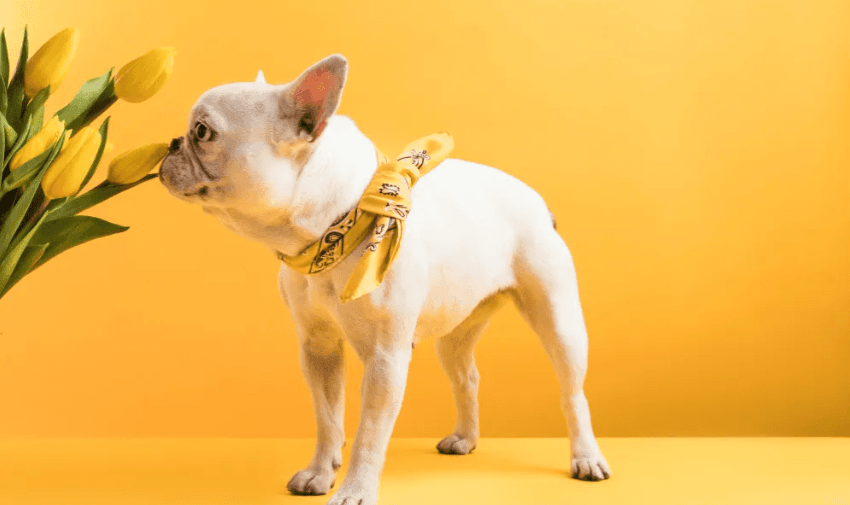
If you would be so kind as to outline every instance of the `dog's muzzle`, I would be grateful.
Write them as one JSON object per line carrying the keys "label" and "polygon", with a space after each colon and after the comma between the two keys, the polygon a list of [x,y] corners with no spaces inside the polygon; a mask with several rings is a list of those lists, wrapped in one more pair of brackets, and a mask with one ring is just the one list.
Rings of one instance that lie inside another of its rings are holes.
{"label": "dog's muzzle", "polygon": [[195,184],[191,175],[190,162],[181,148],[183,143],[183,138],[179,137],[174,139],[170,142],[168,153],[162,162],[159,173],[159,177],[162,184],[168,188],[179,192]]}

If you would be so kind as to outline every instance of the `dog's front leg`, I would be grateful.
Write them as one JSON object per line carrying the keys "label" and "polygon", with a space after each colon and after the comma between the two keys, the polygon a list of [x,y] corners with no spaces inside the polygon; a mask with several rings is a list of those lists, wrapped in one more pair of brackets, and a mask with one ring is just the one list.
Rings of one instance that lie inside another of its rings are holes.
{"label": "dog's front leg", "polygon": [[312,395],[317,426],[317,442],[314,455],[308,466],[294,475],[287,485],[287,489],[294,494],[315,495],[326,494],[334,484],[336,472],[342,463],[341,449],[344,443],[343,421],[345,373],[343,340],[327,337],[322,341],[305,336],[300,343],[300,356],[302,371]]}
{"label": "dog's front leg", "polygon": [[379,479],[383,466],[390,437],[402,403],[411,355],[411,346],[408,339],[406,344],[402,343],[406,340],[401,338],[392,345],[380,345],[372,349],[364,349],[361,345],[354,344],[364,362],[365,367],[361,393],[362,397],[360,420],[353,444],[350,468],[339,490],[328,503],[328,505],[374,505],[377,501]]}

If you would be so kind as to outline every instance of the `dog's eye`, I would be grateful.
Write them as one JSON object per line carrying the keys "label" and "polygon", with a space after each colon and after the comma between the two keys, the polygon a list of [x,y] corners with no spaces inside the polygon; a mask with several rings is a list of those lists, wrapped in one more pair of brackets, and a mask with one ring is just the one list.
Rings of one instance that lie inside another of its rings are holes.
{"label": "dog's eye", "polygon": [[208,126],[201,122],[197,122],[195,125],[195,136],[196,140],[203,141],[208,141],[213,139],[214,133]]}

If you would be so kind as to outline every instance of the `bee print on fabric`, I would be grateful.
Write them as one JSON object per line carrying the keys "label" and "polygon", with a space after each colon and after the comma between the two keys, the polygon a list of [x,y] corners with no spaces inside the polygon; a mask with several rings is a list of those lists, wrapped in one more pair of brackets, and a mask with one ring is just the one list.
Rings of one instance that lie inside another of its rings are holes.
{"label": "bee print on fabric", "polygon": [[395,219],[389,218],[388,222],[378,224],[375,229],[372,236],[370,241],[367,245],[367,250],[372,252],[376,251],[378,246],[383,240],[388,231],[395,228]]}
{"label": "bee print on fabric", "polygon": [[409,156],[404,156],[397,159],[398,162],[404,159],[410,159],[413,164],[420,170],[427,160],[430,160],[430,157],[425,149],[419,151],[412,149]]}
{"label": "bee print on fabric", "polygon": [[387,202],[386,207],[385,205],[385,210],[389,211],[397,215],[401,219],[405,219],[409,212],[409,207],[404,205],[392,202]]}

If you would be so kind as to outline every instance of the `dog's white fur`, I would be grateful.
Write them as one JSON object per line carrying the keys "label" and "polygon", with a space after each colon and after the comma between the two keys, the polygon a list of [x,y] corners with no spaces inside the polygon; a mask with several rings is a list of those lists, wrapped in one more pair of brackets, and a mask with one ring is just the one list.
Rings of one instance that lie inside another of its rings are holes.
{"label": "dog's white fur", "polygon": [[[349,303],[340,303],[339,295],[366,243],[333,269],[307,276],[282,266],[278,275],[281,293],[292,314],[299,337],[302,370],[312,392],[318,432],[316,449],[312,461],[289,481],[288,490],[298,494],[326,494],[333,485],[343,445],[344,340],[349,342],[364,364],[361,419],[354,441],[350,471],[329,505],[368,505],[377,502],[378,483],[392,429],[401,405],[413,343],[434,336],[439,359],[450,380],[458,408],[456,430],[437,445],[441,453],[468,454],[478,441],[477,371],[472,350],[493,312],[510,298],[540,338],[558,376],[571,441],[573,477],[590,480],[607,479],[611,474],[593,434],[583,386],[587,363],[587,339],[572,258],[539,194],[513,177],[494,168],[450,158],[421,178],[411,193],[411,208],[399,254],[381,285],[373,292]],[[310,67],[295,82],[280,86],[266,84],[261,72],[255,82],[222,85],[201,95],[190,116],[188,137],[162,163],[161,178],[173,195],[200,205],[234,231],[276,250],[293,256],[318,239],[335,219],[354,207],[377,167],[374,146],[348,118],[334,115],[347,73],[347,62],[335,54]],[[293,92],[311,76],[328,75],[336,88],[321,98],[324,111],[304,106],[304,96]],[[199,132],[210,135],[197,121],[216,132],[210,140],[192,140]]]}

